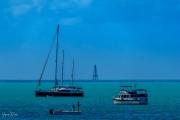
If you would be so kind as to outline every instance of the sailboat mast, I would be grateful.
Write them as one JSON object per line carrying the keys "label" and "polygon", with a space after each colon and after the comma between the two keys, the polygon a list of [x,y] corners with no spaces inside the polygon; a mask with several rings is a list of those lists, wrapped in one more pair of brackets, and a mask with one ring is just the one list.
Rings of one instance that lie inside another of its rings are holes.
{"label": "sailboat mast", "polygon": [[63,86],[64,74],[64,50],[61,52],[63,53],[62,60],[62,75],[61,78],[62,76],[61,81],[62,79],[61,83]]}
{"label": "sailboat mast", "polygon": [[72,84],[73,86],[74,76],[74,61],[73,59],[72,70],[71,78],[72,80]]}
{"label": "sailboat mast", "polygon": [[58,43],[59,39],[58,41],[59,37],[58,39],[59,35],[59,25],[58,23],[57,32],[57,37],[56,50],[56,58],[55,63],[56,61],[55,68],[55,86],[59,85],[58,84],[57,72],[58,64],[58,54],[59,42]]}
{"label": "sailboat mast", "polygon": [[55,40],[53,40],[53,41],[50,48],[47,56],[45,62],[43,66],[42,73],[41,71],[40,77],[38,81],[38,85],[40,88],[41,84],[41,81],[43,76],[48,62],[50,55],[52,52]]}

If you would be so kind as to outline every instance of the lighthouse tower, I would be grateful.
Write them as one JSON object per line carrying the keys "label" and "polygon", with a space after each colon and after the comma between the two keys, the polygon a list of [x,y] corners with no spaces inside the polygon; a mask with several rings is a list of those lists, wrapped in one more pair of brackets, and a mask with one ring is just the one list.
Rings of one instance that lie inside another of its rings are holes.
{"label": "lighthouse tower", "polygon": [[97,67],[95,63],[94,67],[93,76],[92,80],[98,80],[98,78]]}

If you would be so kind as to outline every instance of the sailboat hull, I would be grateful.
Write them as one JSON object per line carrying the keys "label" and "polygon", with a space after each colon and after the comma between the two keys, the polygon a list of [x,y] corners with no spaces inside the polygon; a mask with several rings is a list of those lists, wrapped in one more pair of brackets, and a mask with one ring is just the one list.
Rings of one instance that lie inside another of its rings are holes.
{"label": "sailboat hull", "polygon": [[83,92],[64,92],[52,91],[48,91],[39,90],[35,91],[35,93],[36,97],[40,97],[53,96],[68,96],[79,97],[83,97],[84,96]]}

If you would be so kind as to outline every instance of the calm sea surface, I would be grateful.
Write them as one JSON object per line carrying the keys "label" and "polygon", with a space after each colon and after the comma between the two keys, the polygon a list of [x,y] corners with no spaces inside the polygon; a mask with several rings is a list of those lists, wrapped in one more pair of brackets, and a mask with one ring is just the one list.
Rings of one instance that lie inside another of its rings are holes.
{"label": "calm sea surface", "polygon": [[[4,82],[0,82],[0,119],[15,119],[20,120],[18,119],[37,120],[41,119],[44,120],[75,120],[84,119],[89,120],[87,119],[96,120],[104,119],[111,120],[145,120],[180,120],[180,82],[174,81],[158,82],[149,81],[151,82],[123,82],[118,81],[108,82],[76,82],[75,84],[84,88],[85,94],[84,98],[62,97],[55,97],[57,98],[52,97],[36,98],[34,92],[36,88],[37,82],[8,82],[2,81]],[[131,85],[135,83],[137,88],[144,88],[148,90],[149,96],[149,104],[141,106],[142,105],[114,105],[112,102],[112,97],[118,94],[120,87],[120,85]],[[50,108],[58,109],[71,110],[71,106],[77,102],[80,101],[82,114],[78,116],[65,115],[57,116],[51,116],[47,113]],[[48,82],[44,82],[42,88],[49,88],[55,84]]]}

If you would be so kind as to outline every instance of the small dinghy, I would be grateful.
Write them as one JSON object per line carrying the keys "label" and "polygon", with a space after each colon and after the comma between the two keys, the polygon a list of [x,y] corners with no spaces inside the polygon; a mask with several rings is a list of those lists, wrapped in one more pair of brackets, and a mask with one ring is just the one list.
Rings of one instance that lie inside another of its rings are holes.
{"label": "small dinghy", "polygon": [[80,108],[79,110],[80,105],[78,101],[77,106],[77,110],[74,108],[76,108],[74,104],[72,106],[72,110],[60,110],[50,109],[49,112],[50,115],[80,115],[81,113]]}

